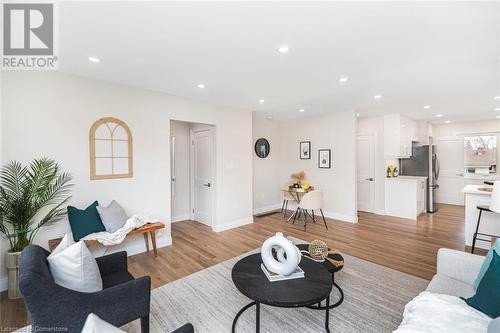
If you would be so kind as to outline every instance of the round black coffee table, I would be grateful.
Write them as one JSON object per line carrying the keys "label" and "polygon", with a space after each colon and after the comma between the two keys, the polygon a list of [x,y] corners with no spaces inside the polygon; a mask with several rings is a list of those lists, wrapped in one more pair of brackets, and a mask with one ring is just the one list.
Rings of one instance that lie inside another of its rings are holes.
{"label": "round black coffee table", "polygon": [[328,271],[319,263],[305,257],[303,257],[299,265],[305,273],[305,277],[296,279],[282,281],[270,282],[264,273],[261,268],[262,259],[260,252],[246,257],[237,262],[232,270],[232,278],[233,282],[239,291],[253,301],[241,309],[234,318],[232,326],[232,332],[234,333],[237,321],[241,314],[249,308],[254,305],[256,306],[256,332],[260,332],[260,304],[281,307],[307,307],[317,304],[326,299],[326,303],[325,310],[326,314],[325,321],[325,329],[329,333],[329,299],[332,288],[332,280]]}
{"label": "round black coffee table", "polygon": [[[335,303],[329,305],[330,309],[337,307],[343,302],[344,298],[344,294],[342,289],[335,281],[335,273],[343,269],[344,265],[344,260],[343,256],[339,253],[329,253],[328,258],[333,260],[337,263],[335,264],[328,260],[326,260],[320,263],[331,275],[332,283],[335,288],[339,291],[340,295],[339,300]],[[324,310],[326,306],[322,306],[320,301],[317,305],[309,306],[309,308],[319,310]],[[302,251],[308,251],[309,244],[298,244],[297,247]]]}

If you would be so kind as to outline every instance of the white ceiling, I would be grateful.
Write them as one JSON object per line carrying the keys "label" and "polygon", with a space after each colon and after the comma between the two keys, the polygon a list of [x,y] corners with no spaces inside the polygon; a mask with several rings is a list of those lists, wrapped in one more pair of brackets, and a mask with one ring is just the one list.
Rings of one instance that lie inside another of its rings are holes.
{"label": "white ceiling", "polygon": [[[500,93],[500,2],[183,2],[83,2],[61,2],[60,7],[60,69],[65,72],[160,91],[204,101],[254,110],[260,114],[282,119],[328,112],[356,110],[362,117],[397,112],[419,119],[436,120],[435,114],[445,115],[439,121],[449,120],[492,119],[500,113],[494,109],[500,106],[500,101],[492,98]],[[276,52],[279,45],[288,45],[291,52],[284,54]],[[101,58],[100,64],[89,63],[88,56]],[[338,79],[345,76],[350,79],[342,85]],[[379,100],[372,99],[375,93],[384,96]],[[196,88],[202,82],[206,89]],[[423,105],[432,105],[425,111]],[[302,107],[306,112],[298,113]]]}

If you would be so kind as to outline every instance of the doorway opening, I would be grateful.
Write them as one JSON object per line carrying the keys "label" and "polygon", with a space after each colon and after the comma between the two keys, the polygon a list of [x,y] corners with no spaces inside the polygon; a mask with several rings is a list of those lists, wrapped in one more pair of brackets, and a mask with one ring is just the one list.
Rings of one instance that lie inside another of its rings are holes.
{"label": "doorway opening", "polygon": [[216,185],[215,160],[215,125],[170,120],[170,155],[171,189],[171,223],[190,220],[201,223],[213,229],[213,222],[215,218],[215,189]]}
{"label": "doorway opening", "polygon": [[375,213],[375,143],[376,139],[374,134],[367,134],[365,135],[357,135],[356,146],[356,151],[357,155],[356,159],[357,163],[356,169],[357,177],[357,210],[371,213]]}

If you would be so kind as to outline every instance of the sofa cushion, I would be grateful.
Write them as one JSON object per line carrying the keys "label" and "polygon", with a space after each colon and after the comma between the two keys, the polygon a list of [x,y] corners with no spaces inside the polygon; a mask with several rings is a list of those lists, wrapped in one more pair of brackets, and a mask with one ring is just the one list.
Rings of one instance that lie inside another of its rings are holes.
{"label": "sofa cushion", "polygon": [[480,282],[475,295],[472,297],[467,299],[466,301],[468,305],[484,313],[492,318],[500,317],[500,256],[493,250],[493,257],[489,267]]}
{"label": "sofa cushion", "polygon": [[493,252],[497,251],[496,252],[498,255],[500,252],[500,241],[496,242],[495,242],[488,252],[482,265],[479,273],[474,283],[474,288],[476,291],[478,287],[481,280],[489,267],[493,257]]}
{"label": "sofa cushion", "polygon": [[470,297],[476,293],[473,286],[460,281],[454,279],[442,274],[436,274],[431,281],[425,290],[435,294],[443,294],[466,298]]}
{"label": "sofa cushion", "polygon": [[98,202],[96,201],[84,210],[81,210],[75,207],[71,206],[67,206],[68,217],[71,228],[73,235],[74,240],[78,241],[82,238],[90,234],[98,232],[105,231],[105,228],[101,220],[96,208],[98,206]]}
{"label": "sofa cushion", "polygon": [[108,232],[112,233],[121,228],[125,223],[127,219],[127,215],[121,205],[119,205],[114,199],[107,207],[101,206],[97,206],[96,208],[98,212],[102,222]]}

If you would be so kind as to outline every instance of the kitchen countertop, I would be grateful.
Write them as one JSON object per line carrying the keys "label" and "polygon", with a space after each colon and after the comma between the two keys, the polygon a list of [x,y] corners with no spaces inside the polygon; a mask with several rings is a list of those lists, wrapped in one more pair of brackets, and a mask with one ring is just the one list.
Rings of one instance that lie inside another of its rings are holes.
{"label": "kitchen countertop", "polygon": [[490,195],[493,193],[491,192],[479,190],[479,188],[489,187],[485,185],[468,185],[464,187],[463,192],[463,193],[468,194],[477,194],[486,195]]}
{"label": "kitchen countertop", "polygon": [[424,176],[400,176],[396,177],[386,178],[386,181],[395,181],[399,180],[404,181],[414,181],[425,180],[428,178]]}

